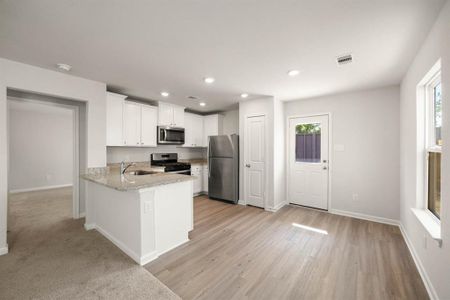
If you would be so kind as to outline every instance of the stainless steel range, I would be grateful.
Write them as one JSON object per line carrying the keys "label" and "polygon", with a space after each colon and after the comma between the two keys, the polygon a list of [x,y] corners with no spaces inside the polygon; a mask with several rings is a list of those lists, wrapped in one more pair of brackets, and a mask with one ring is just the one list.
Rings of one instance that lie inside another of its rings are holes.
{"label": "stainless steel range", "polygon": [[178,153],[151,153],[151,166],[159,166],[164,167],[164,172],[181,174],[184,175],[191,175],[191,165],[188,163],[178,162]]}

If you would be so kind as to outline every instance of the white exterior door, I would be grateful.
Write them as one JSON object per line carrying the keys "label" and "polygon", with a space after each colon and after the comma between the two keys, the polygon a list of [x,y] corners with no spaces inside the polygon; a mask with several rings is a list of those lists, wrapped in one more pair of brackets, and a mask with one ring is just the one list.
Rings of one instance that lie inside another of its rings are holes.
{"label": "white exterior door", "polygon": [[266,140],[265,142],[266,133],[265,116],[258,116],[254,117],[247,117],[245,124],[244,156],[244,175],[245,183],[244,185],[246,204],[264,208],[265,206],[265,179],[266,157]]}
{"label": "white exterior door", "polygon": [[318,116],[291,118],[289,121],[289,162],[288,166],[289,170],[288,187],[288,198],[290,203],[321,209],[328,209],[328,184],[329,172],[328,168],[329,156],[329,124],[328,115],[320,115]]}

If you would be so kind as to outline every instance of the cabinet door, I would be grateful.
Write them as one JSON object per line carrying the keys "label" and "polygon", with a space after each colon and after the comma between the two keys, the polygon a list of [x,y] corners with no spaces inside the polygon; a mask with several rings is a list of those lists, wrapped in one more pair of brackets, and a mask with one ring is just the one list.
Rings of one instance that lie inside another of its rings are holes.
{"label": "cabinet door", "polygon": [[194,116],[196,115],[189,113],[185,113],[184,123],[185,133],[185,142],[183,146],[186,147],[192,147],[194,143],[194,130],[195,132],[194,123]]}
{"label": "cabinet door", "polygon": [[203,178],[201,168],[202,170],[201,166],[192,166],[191,170],[191,174],[196,177],[194,181],[193,188],[193,193],[195,194],[199,194],[202,190],[202,180]]}
{"label": "cabinet door", "polygon": [[141,145],[149,147],[156,147],[157,145],[156,135],[157,131],[157,112],[156,107],[146,105],[142,105],[141,108]]}
{"label": "cabinet door", "polygon": [[192,142],[195,147],[203,147],[203,117],[199,115],[193,115],[192,124],[193,122],[192,129],[193,127],[193,132],[192,136],[193,138]]}
{"label": "cabinet door", "polygon": [[163,126],[173,126],[173,117],[174,115],[173,106],[169,104],[160,102],[158,108],[158,125]]}
{"label": "cabinet door", "polygon": [[207,192],[208,192],[208,183],[209,171],[208,166],[204,166],[203,169],[203,178],[202,187],[202,191]]}
{"label": "cabinet door", "polygon": [[120,94],[107,93],[106,104],[106,112],[107,146],[123,146],[124,142],[123,133],[123,110],[124,100],[127,96],[118,95]]}
{"label": "cabinet door", "polygon": [[184,127],[184,116],[185,112],[184,111],[184,107],[178,106],[173,106],[173,124],[172,126],[180,127]]}
{"label": "cabinet door", "polygon": [[141,105],[136,103],[129,102],[125,102],[124,107],[124,144],[127,146],[140,146],[141,138],[140,140],[141,132]]}

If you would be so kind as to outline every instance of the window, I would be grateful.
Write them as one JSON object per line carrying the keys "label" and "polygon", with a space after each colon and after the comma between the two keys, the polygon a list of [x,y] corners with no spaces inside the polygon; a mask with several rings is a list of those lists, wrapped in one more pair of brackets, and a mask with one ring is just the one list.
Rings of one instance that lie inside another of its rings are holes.
{"label": "window", "polygon": [[426,173],[427,208],[434,216],[440,219],[441,209],[441,148],[443,142],[441,133],[442,125],[442,99],[441,80],[440,73],[437,73],[426,86],[426,102],[427,106],[426,135],[426,160],[427,164]]}
{"label": "window", "polygon": [[295,151],[296,155],[296,162],[320,163],[321,159],[321,130],[320,123],[311,123],[309,124],[300,124],[296,126],[296,147]]}

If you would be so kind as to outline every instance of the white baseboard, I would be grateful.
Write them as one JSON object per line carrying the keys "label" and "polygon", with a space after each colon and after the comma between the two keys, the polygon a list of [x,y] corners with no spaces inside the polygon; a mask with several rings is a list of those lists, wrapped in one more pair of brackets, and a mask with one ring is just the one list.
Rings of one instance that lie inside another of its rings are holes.
{"label": "white baseboard", "polygon": [[391,219],[375,216],[364,214],[353,212],[338,210],[335,209],[331,209],[327,212],[334,214],[344,216],[351,217],[364,220],[376,222],[385,224],[399,226],[400,222],[397,220]]}
{"label": "white baseboard", "polygon": [[157,251],[154,251],[140,258],[139,264],[142,266],[149,263],[150,262],[158,258],[160,256],[155,252]]}
{"label": "white baseboard", "polygon": [[88,230],[86,231],[92,230],[96,228],[96,225],[94,224],[89,224],[85,223],[84,226],[85,230]]}
{"label": "white baseboard", "polygon": [[8,245],[4,246],[6,247],[1,247],[0,250],[0,255],[4,255],[8,253]]}
{"label": "white baseboard", "polygon": [[74,185],[72,184],[63,184],[61,185],[55,185],[39,187],[28,188],[24,189],[20,189],[10,190],[9,193],[12,194],[25,192],[29,192],[47,190],[60,188],[71,187]]}
{"label": "white baseboard", "polygon": [[265,210],[271,212],[276,212],[288,203],[286,202],[282,202],[280,203],[274,207],[266,207]]}
{"label": "white baseboard", "polygon": [[241,205],[246,205],[246,202],[243,200],[238,200],[238,204]]}
{"label": "white baseboard", "polygon": [[402,224],[400,222],[399,227],[402,235],[405,241],[413,259],[424,284],[431,300],[437,300],[439,299],[437,294],[434,288],[418,255]]}
{"label": "white baseboard", "polygon": [[80,213],[79,214],[79,218],[83,218],[86,217],[86,213],[84,212]]}

